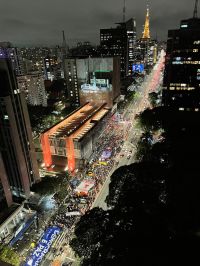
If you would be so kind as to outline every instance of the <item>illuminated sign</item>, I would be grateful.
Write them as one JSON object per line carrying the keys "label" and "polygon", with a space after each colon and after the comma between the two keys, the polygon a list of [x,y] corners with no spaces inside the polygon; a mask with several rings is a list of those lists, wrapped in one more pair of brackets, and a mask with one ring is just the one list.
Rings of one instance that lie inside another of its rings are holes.
{"label": "illuminated sign", "polygon": [[[102,85],[107,84],[107,80],[105,79],[95,79],[96,84],[101,84]],[[89,81],[93,84],[94,83],[94,79],[92,79]]]}
{"label": "illuminated sign", "polygon": [[56,226],[51,226],[53,227],[50,227],[45,231],[43,236],[41,240],[37,246],[34,250],[32,254],[27,260],[24,266],[38,266],[42,260],[46,253],[48,253],[49,250],[53,242],[57,236],[61,231],[61,228]]}
{"label": "illuminated sign", "polygon": [[144,64],[133,64],[132,67],[132,71],[135,72],[140,72],[140,73],[144,71]]}
{"label": "illuminated sign", "polygon": [[197,69],[197,80],[200,80],[200,69]]}
{"label": "illuminated sign", "polygon": [[187,24],[183,24],[182,23],[181,28],[187,28],[189,26]]}

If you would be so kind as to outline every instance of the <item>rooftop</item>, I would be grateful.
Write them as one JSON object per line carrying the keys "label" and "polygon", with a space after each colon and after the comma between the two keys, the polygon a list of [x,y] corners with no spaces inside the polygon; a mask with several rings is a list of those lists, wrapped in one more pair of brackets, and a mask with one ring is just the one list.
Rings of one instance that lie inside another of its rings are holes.
{"label": "rooftop", "polygon": [[59,138],[65,138],[70,136],[77,140],[78,140],[84,136],[89,130],[109,112],[109,109],[105,107],[107,105],[105,104],[99,105],[95,105],[88,103],[77,109],[72,113],[61,121],[49,129],[43,132],[54,138],[54,137]]}

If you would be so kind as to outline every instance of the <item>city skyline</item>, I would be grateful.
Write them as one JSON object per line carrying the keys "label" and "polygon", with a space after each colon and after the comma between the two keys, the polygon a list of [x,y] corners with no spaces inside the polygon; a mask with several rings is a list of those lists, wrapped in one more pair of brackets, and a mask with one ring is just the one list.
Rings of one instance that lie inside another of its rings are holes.
{"label": "city skyline", "polygon": [[[25,45],[29,46],[34,45],[53,45],[62,43],[62,35],[61,31],[65,29],[67,43],[71,46],[80,41],[89,41],[95,44],[99,44],[99,32],[100,28],[115,27],[115,23],[122,21],[123,14],[122,13],[124,1],[118,0],[116,5],[116,0],[102,1],[85,0],[83,4],[76,0],[68,0],[67,4],[64,0],[61,0],[57,3],[51,0],[45,0],[39,3],[22,0],[15,2],[9,3],[3,0],[1,5],[0,18],[0,26],[1,34],[0,41],[9,41],[15,45]],[[152,39],[158,37],[159,40],[167,40],[167,29],[178,28],[180,19],[192,17],[194,6],[194,1],[181,0],[173,1],[156,0],[149,1],[150,15],[150,31]],[[132,17],[136,19],[137,27],[137,38],[141,37],[145,18],[147,1],[136,1],[126,0],[126,20]]]}

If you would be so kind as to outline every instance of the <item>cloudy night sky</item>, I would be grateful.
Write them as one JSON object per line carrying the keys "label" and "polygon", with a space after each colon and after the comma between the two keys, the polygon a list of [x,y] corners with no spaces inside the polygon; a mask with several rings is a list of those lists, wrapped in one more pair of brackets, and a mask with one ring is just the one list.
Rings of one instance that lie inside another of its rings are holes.
{"label": "cloudy night sky", "polygon": [[[9,41],[16,45],[30,45],[43,44],[48,45],[61,44],[62,37],[61,32],[64,28],[67,41],[70,46],[79,41],[89,41],[95,44],[99,44],[99,28],[106,28],[115,27],[114,23],[122,21],[123,0],[33,0],[0,0],[1,5],[0,12],[0,41]],[[167,30],[179,27],[180,20],[191,17],[193,13],[194,4],[195,0],[149,0],[150,12],[150,25],[151,35],[154,39],[157,34],[159,40],[166,40],[167,34]],[[144,22],[146,10],[146,5],[147,1],[143,0],[126,0],[126,20],[132,17],[136,19],[137,27],[137,37],[141,36],[142,29]]]}

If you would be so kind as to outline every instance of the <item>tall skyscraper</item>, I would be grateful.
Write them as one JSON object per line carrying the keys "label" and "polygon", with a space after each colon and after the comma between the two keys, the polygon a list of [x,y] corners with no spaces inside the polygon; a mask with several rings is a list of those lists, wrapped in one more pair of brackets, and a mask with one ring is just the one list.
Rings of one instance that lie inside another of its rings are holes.
{"label": "tall skyscraper", "polygon": [[39,179],[39,174],[33,142],[30,122],[27,107],[25,100],[24,94],[19,92],[17,85],[15,76],[13,72],[9,59],[0,59],[0,178],[8,204],[10,204],[10,190],[12,195],[18,197],[28,197],[30,192],[30,186]]}
{"label": "tall skyscraper", "polygon": [[120,56],[121,60],[121,73],[122,77],[128,76],[132,74],[132,66],[134,58],[134,48],[136,41],[136,23],[135,19],[132,18],[126,22],[118,23],[117,22],[118,26],[115,28],[105,29],[101,29],[100,32],[100,37],[101,55],[106,57],[107,56]]}
{"label": "tall skyscraper", "polygon": [[[163,90],[163,104],[182,111],[200,111],[200,20],[197,16],[197,10],[194,14],[193,18],[182,20],[180,24],[180,28],[175,30],[169,30],[168,35],[166,55],[166,62],[164,75]],[[197,8],[195,4],[195,9]]]}
{"label": "tall skyscraper", "polygon": [[7,42],[0,42],[0,58],[2,58],[6,55],[7,56],[11,59],[11,62],[13,70],[16,75],[21,75],[25,74],[25,64],[21,55],[20,51],[21,50],[15,47],[12,47],[11,43]]}

